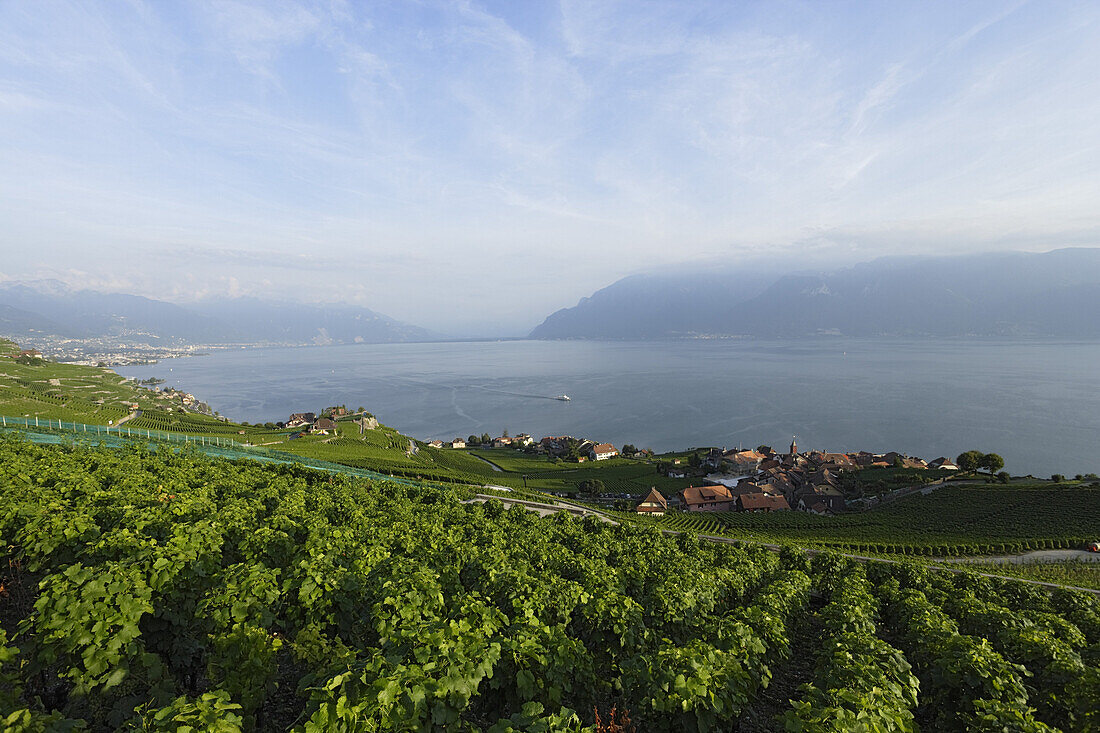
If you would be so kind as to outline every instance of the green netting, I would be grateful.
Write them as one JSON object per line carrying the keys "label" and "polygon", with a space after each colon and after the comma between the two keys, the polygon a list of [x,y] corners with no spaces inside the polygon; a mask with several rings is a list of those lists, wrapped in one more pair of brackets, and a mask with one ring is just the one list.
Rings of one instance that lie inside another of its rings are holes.
{"label": "green netting", "polygon": [[87,444],[117,447],[140,442],[152,447],[165,444],[186,445],[206,455],[234,460],[246,459],[277,463],[292,463],[322,470],[339,472],[359,477],[405,483],[418,483],[369,470],[244,444],[227,438],[196,436],[135,428],[94,425],[53,420],[39,420],[20,417],[0,416],[0,431],[19,433],[34,442],[55,444],[71,441]]}

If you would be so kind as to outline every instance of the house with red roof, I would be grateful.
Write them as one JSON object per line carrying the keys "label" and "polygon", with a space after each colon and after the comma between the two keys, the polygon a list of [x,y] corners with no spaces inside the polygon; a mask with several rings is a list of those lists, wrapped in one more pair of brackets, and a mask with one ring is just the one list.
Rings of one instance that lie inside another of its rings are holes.
{"label": "house with red roof", "polygon": [[734,511],[736,507],[735,497],[729,488],[723,485],[713,485],[698,487],[688,487],[680,492],[683,505],[690,511]]}
{"label": "house with red roof", "polygon": [[595,461],[610,459],[620,454],[617,451],[612,444],[603,443],[592,446],[590,449],[590,457]]}
{"label": "house with red roof", "polygon": [[644,499],[636,506],[635,511],[640,514],[651,514],[657,516],[661,516],[665,514],[667,510],[668,503],[664,496],[654,487]]}

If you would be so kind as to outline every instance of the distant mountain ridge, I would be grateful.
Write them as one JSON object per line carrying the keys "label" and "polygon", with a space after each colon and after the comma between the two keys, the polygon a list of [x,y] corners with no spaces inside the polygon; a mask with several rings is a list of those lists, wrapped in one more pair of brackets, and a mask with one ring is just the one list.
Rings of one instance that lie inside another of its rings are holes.
{"label": "distant mountain ridge", "polygon": [[362,307],[345,305],[303,304],[243,298],[203,301],[185,306],[138,296],[71,289],[56,280],[24,283],[0,283],[0,335],[21,338],[44,336],[78,339],[125,339],[157,345],[183,344],[266,343],[319,344],[342,343],[379,343],[434,340],[439,335]]}
{"label": "distant mountain ridge", "polygon": [[885,258],[825,273],[738,277],[736,272],[713,272],[696,275],[645,275],[626,278],[550,316],[530,333],[530,338],[663,338],[699,335],[800,337],[816,334],[926,336],[933,337],[986,336],[1100,338],[1100,249],[1076,248],[1040,253],[1011,252],[949,257],[911,257]]}

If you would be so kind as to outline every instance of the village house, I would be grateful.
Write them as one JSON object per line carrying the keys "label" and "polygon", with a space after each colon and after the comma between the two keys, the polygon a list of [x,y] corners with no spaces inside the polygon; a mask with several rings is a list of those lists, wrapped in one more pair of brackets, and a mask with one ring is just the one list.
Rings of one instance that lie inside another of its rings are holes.
{"label": "village house", "polygon": [[703,465],[711,469],[717,470],[720,468],[725,456],[725,452],[724,448],[712,448],[703,460]]}
{"label": "village house", "polygon": [[790,507],[786,499],[781,495],[761,493],[746,493],[738,496],[737,501],[738,508],[742,511],[751,512],[766,512],[789,510]]}
{"label": "village house", "polygon": [[778,458],[766,458],[758,467],[758,471],[764,472],[773,469],[777,469],[782,467],[782,464]]}
{"label": "village house", "polygon": [[444,445],[443,441],[437,439],[428,442],[427,445],[433,448],[442,449]]}
{"label": "village house", "polygon": [[862,451],[850,455],[858,466],[863,467],[867,467],[871,466],[875,459],[874,454],[866,451]]}
{"label": "village house", "polygon": [[761,487],[768,487],[770,493],[778,493],[788,496],[792,496],[802,481],[801,475],[797,472],[784,470],[780,468],[770,468],[757,474],[755,483]]}
{"label": "village house", "polygon": [[928,463],[928,467],[932,469],[938,469],[952,471],[958,471],[959,467],[951,460],[945,457],[940,457]]}
{"label": "village house", "polygon": [[662,516],[667,512],[668,503],[664,496],[655,488],[651,488],[649,494],[636,507],[635,511],[640,514],[650,514],[658,516]]}
{"label": "village house", "polygon": [[750,473],[755,471],[765,459],[763,454],[754,450],[733,450],[725,452],[724,459],[729,463],[738,471],[744,473]]}
{"label": "village house", "polygon": [[300,427],[312,424],[316,418],[315,414],[311,412],[305,413],[297,413],[291,414],[284,427],[293,428]]}
{"label": "village house", "polygon": [[700,487],[689,487],[682,490],[680,494],[683,505],[690,511],[697,512],[709,511],[713,512],[726,511],[734,511],[736,507],[735,497],[727,486],[719,485],[712,485]]}
{"label": "village house", "polygon": [[310,429],[311,434],[315,434],[328,435],[336,432],[337,426],[335,422],[328,418],[318,418],[313,424]]}
{"label": "village house", "polygon": [[820,499],[811,499],[808,505],[804,499],[800,499],[798,507],[801,510],[813,514],[823,516],[831,514],[826,503]]}
{"label": "village house", "polygon": [[837,489],[829,487],[811,487],[800,491],[795,495],[794,507],[802,511],[808,511],[819,514],[835,514],[845,510],[846,504],[843,494]]}
{"label": "village house", "polygon": [[492,442],[492,447],[497,448],[510,447],[512,443],[511,438],[505,436],[495,438]]}
{"label": "village house", "polygon": [[511,438],[513,446],[520,446],[525,447],[531,445],[535,442],[531,435],[524,433],[522,433]]}
{"label": "village house", "polygon": [[918,458],[911,458],[896,450],[892,450],[888,453],[882,453],[882,456],[876,456],[877,461],[872,464],[878,464],[880,461],[888,466],[899,466],[902,468],[926,468],[924,461]]}
{"label": "village house", "polygon": [[451,441],[450,446],[453,449],[462,449],[466,448],[466,441],[460,438],[457,438]]}
{"label": "village house", "polygon": [[589,454],[592,459],[597,461],[609,459],[618,455],[618,452],[612,444],[602,443],[591,447]]}
{"label": "village house", "polygon": [[815,487],[826,486],[834,488],[838,486],[838,480],[837,475],[828,468],[822,468],[819,470],[806,475],[806,483]]}
{"label": "village house", "polygon": [[542,438],[539,443],[539,451],[544,452],[551,456],[561,456],[567,451],[567,447],[571,439],[570,436],[548,436]]}

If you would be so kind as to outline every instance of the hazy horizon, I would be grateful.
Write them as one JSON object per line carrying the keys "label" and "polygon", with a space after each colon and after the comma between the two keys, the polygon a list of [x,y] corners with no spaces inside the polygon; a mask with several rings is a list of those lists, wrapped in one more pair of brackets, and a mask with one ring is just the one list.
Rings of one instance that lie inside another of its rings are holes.
{"label": "hazy horizon", "polygon": [[55,278],[77,287],[133,293],[175,302],[233,294],[354,303],[416,325],[458,335],[522,335],[544,317],[630,274],[686,264],[783,262],[831,269],[885,255],[1052,249],[1100,243],[1100,6],[1075,3],[648,3],[426,3],[368,6],[339,2],[134,3],[12,2],[0,6],[0,280]]}

